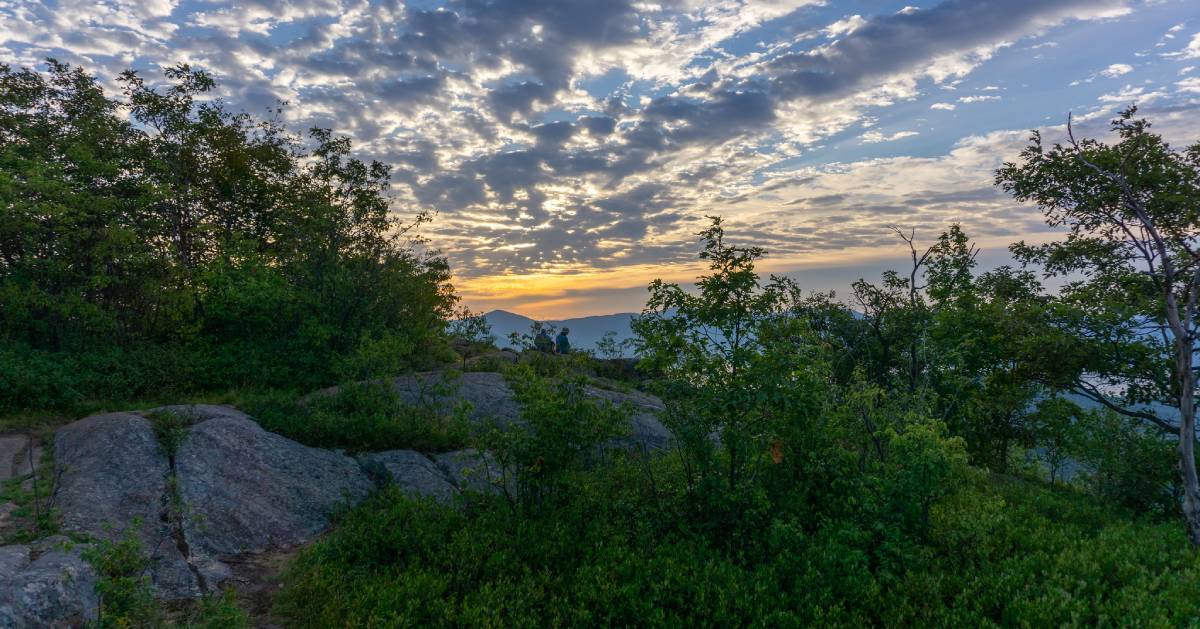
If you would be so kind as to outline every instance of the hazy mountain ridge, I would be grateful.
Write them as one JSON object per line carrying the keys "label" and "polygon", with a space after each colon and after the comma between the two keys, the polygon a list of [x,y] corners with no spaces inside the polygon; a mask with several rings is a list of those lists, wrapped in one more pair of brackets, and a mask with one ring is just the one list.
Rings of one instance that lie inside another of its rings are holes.
{"label": "hazy mountain ridge", "polygon": [[[557,320],[553,319],[539,320],[554,326],[558,329],[565,327],[570,329],[570,337],[573,347],[586,350],[595,349],[598,341],[608,332],[614,332],[618,341],[634,338],[631,323],[637,313],[614,313],[616,314],[590,316]],[[502,310],[493,310],[484,315],[496,338],[497,345],[501,347],[510,347],[509,338],[510,333],[527,334],[535,320],[526,316]]]}

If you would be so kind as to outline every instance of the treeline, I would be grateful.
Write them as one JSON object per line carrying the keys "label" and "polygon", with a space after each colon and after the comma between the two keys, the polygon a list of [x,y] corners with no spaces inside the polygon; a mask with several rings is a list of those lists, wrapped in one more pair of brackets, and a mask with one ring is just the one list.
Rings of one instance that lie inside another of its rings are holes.
{"label": "treeline", "polygon": [[[974,244],[957,224],[923,247],[911,232],[897,231],[912,258],[909,268],[885,273],[880,282],[856,281],[848,304],[826,294],[805,294],[789,278],[760,279],[753,267],[763,250],[731,242],[718,218],[702,235],[712,274],[699,279],[694,294],[672,284],[654,283],[645,313],[634,325],[643,362],[658,374],[676,434],[683,438],[700,478],[721,477],[730,490],[783,462],[811,458],[812,445],[841,432],[865,468],[893,462],[892,444],[915,430],[956,439],[973,465],[1001,473],[1040,474],[1055,483],[1067,475],[1105,502],[1142,517],[1183,516],[1193,548],[1200,545],[1200,489],[1194,448],[1197,374],[1194,362],[1200,330],[1200,143],[1182,151],[1171,148],[1131,107],[1112,123],[1116,144],[1083,139],[1047,147],[1036,133],[1019,161],[997,170],[995,182],[1019,200],[1035,202],[1050,225],[1063,228],[1066,239],[1041,245],[1014,244],[1011,249],[1019,265],[979,272]],[[1044,289],[1042,278],[1063,278],[1064,285],[1054,293]]]}
{"label": "treeline", "polygon": [[402,370],[433,358],[445,345],[441,336],[455,300],[445,259],[422,251],[411,225],[400,225],[389,212],[387,165],[352,158],[350,141],[324,129],[312,129],[306,139],[287,133],[277,115],[263,120],[231,111],[211,96],[213,78],[184,64],[166,70],[164,86],[154,86],[132,71],[119,76],[122,98],[110,98],[83,69],[51,60],[45,73],[0,65],[0,363],[0,409],[64,407],[95,397],[126,399],[153,393],[264,386],[303,389],[341,379]]}

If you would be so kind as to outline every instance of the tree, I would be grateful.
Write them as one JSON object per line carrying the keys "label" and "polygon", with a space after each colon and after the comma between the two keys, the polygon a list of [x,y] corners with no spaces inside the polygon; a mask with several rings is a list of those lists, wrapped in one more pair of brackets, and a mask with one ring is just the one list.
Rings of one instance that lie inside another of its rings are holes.
{"label": "tree", "polygon": [[1083,412],[1077,404],[1061,397],[1052,397],[1040,401],[1032,418],[1033,430],[1042,450],[1042,456],[1048,468],[1050,484],[1054,484],[1059,478],[1063,469],[1073,457],[1078,455],[1084,434],[1080,424]]}
{"label": "tree", "polygon": [[[119,367],[134,396],[144,394],[149,374],[178,374],[170,386],[203,389],[256,385],[305,387],[408,369],[446,356],[445,327],[455,302],[447,262],[415,235],[428,216],[404,224],[392,214],[388,166],[353,158],[350,140],[325,129],[312,129],[306,141],[286,131],[276,111],[264,120],[232,111],[209,95],[216,82],[206,73],[183,64],[166,69],[164,84],[154,85],[131,71],[119,76],[125,99],[108,98],[96,79],[80,68],[50,60],[44,73],[0,65],[0,348],[29,357],[29,365],[0,371],[0,378],[80,357],[97,358],[66,382],[43,387],[58,396],[113,396],[109,363]],[[0,408],[23,400],[10,379],[0,383]],[[144,357],[145,372],[132,374],[132,356]],[[87,391],[89,372],[102,390]],[[152,365],[158,355],[179,363]]]}
{"label": "tree", "polygon": [[[1116,411],[1173,432],[1177,436],[1183,513],[1192,547],[1200,547],[1200,484],[1195,453],[1197,307],[1200,291],[1200,142],[1181,152],[1172,148],[1129,108],[1111,124],[1120,141],[1112,146],[1093,139],[1077,140],[1068,120],[1068,144],[1055,144],[1047,150],[1037,131],[1021,155],[1022,164],[1008,163],[996,173],[996,181],[1018,200],[1037,203],[1051,226],[1068,228],[1067,239],[1038,246],[1020,243],[1012,249],[1023,260],[1043,265],[1047,276],[1084,276],[1067,284],[1061,293],[1060,326],[1065,361],[1044,371],[1061,384]],[[1154,401],[1166,401],[1178,411],[1177,421],[1142,405]]]}
{"label": "tree", "polygon": [[453,346],[462,358],[462,366],[466,367],[468,359],[493,348],[496,338],[492,332],[492,328],[483,314],[474,312],[464,306],[447,325],[447,333]]}
{"label": "tree", "polygon": [[[669,401],[667,422],[681,443],[691,475],[704,480],[720,476],[732,491],[752,473],[789,423],[802,422],[810,414],[819,413],[820,404],[812,394],[824,380],[825,371],[812,349],[807,328],[797,308],[801,300],[799,288],[787,278],[773,277],[764,286],[755,270],[755,261],[765,253],[761,248],[736,246],[727,242],[720,217],[710,217],[711,225],[699,234],[705,246],[699,257],[708,261],[710,272],[697,280],[698,294],[691,294],[678,285],[657,280],[650,285],[651,296],[642,314],[633,321],[636,348],[648,372],[662,374],[661,386]],[[713,438],[720,442],[720,453],[714,447]]]}
{"label": "tree", "polygon": [[606,331],[597,342],[596,349],[596,355],[602,359],[613,360],[624,358],[633,347],[633,340],[629,338],[622,339],[618,339],[618,334],[614,331]]}

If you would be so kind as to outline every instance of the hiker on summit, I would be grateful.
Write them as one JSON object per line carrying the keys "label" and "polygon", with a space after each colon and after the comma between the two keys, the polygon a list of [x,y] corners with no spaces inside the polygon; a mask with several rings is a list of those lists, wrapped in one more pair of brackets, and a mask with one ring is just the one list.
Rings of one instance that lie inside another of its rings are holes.
{"label": "hiker on summit", "polygon": [[564,355],[570,353],[571,349],[568,337],[569,332],[569,328],[563,327],[555,339],[555,353]]}
{"label": "hiker on summit", "polygon": [[555,350],[555,346],[549,335],[545,329],[539,329],[534,339],[534,348],[540,352],[549,353],[553,353]]}

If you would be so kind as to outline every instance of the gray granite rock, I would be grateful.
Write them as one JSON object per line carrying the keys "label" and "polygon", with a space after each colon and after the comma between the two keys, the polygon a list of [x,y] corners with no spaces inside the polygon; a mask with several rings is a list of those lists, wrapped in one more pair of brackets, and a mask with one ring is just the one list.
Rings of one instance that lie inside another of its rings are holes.
{"label": "gray granite rock", "polygon": [[627,437],[619,439],[620,444],[635,448],[645,448],[651,450],[663,450],[669,448],[673,442],[673,436],[658,419],[658,414],[665,410],[665,406],[659,398],[639,391],[624,392],[589,386],[585,390],[586,395],[592,398],[605,401],[611,404],[628,407],[630,411],[630,431]]}
{"label": "gray granite rock", "polygon": [[438,454],[433,457],[439,467],[454,486],[461,492],[468,491],[480,493],[497,493],[507,486],[511,494],[513,489],[513,479],[511,474],[506,477],[500,464],[490,452],[481,452],[471,448],[463,450]]}
{"label": "gray granite rock", "polygon": [[[470,419],[475,422],[495,421],[501,428],[522,422],[520,405],[502,374],[491,372],[471,372],[455,377],[440,372],[402,376],[393,380],[395,388],[408,403],[416,405],[427,405],[439,412],[452,412],[458,404],[465,402],[471,405]],[[619,440],[621,446],[659,450],[669,448],[674,438],[656,417],[665,408],[660,399],[638,391],[624,392],[589,386],[584,391],[591,398],[616,405],[627,405],[632,413],[629,435]]]}
{"label": "gray granite rock", "polygon": [[0,627],[16,629],[52,627],[73,627],[82,626],[97,617],[99,599],[95,590],[96,576],[91,566],[82,558],[80,547],[70,544],[66,538],[58,536],[30,545],[0,546]]}
{"label": "gray granite rock", "polygon": [[389,482],[396,485],[403,491],[419,496],[429,496],[441,502],[450,502],[457,493],[457,488],[449,479],[446,474],[433,460],[421,453],[411,450],[394,450],[360,455],[358,459],[364,469],[373,474],[381,475]]}
{"label": "gray granite rock", "polygon": [[494,421],[503,428],[520,421],[520,407],[502,374],[491,372],[468,372],[453,378],[444,372],[434,372],[400,377],[393,380],[393,385],[404,400],[410,404],[429,407],[440,413],[452,413],[464,402],[472,406],[468,417],[475,422]]}
{"label": "gray granite rock", "polygon": [[304,446],[281,436],[265,431],[246,415],[224,406],[214,416],[192,426],[175,456],[179,492],[185,506],[183,530],[195,565],[215,577],[220,577],[219,561],[222,556],[261,552],[305,542],[327,529],[332,512],[356,503],[374,489],[371,481],[354,460],[337,452]]}
{"label": "gray granite rock", "polygon": [[111,539],[120,536],[128,527],[136,525],[143,549],[151,559],[151,576],[158,595],[170,599],[191,598],[202,593],[195,571],[189,565],[174,535],[175,531],[168,517],[169,502],[168,479],[172,473],[167,455],[158,442],[150,423],[146,418],[130,413],[111,413],[90,416],[61,428],[55,438],[55,463],[61,473],[56,499],[63,531]]}

